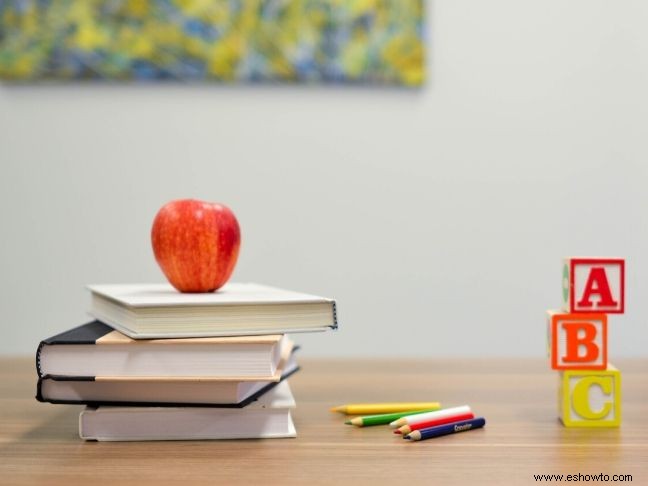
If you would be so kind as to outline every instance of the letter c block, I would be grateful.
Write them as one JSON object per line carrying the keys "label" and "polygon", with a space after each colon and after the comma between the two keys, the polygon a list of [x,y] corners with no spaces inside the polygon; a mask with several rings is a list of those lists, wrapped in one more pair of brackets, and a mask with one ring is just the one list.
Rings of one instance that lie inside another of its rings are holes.
{"label": "letter c block", "polygon": [[621,420],[621,374],[613,365],[608,365],[607,369],[599,371],[579,370],[566,370],[560,373],[559,398],[560,418],[565,427],[619,427]]}

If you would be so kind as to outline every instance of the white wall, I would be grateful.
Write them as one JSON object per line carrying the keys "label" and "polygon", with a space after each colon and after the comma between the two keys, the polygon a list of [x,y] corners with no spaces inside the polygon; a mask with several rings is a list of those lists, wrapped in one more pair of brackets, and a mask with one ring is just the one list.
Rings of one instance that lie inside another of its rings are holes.
{"label": "white wall", "polygon": [[627,314],[611,318],[611,356],[645,355],[648,339],[648,233],[648,148],[646,141],[648,106],[648,3],[641,1],[443,0],[430,4],[430,82],[421,92],[370,88],[67,85],[63,86],[0,86],[0,353],[32,353],[40,339],[85,321],[86,283],[162,281],[150,249],[149,228],[157,208],[171,198],[194,197],[228,203],[240,217],[244,241],[235,280],[262,282],[337,297],[341,321],[340,332],[302,337],[305,355],[544,355],[544,311],[561,303],[561,257],[572,254],[615,255],[628,257]]}

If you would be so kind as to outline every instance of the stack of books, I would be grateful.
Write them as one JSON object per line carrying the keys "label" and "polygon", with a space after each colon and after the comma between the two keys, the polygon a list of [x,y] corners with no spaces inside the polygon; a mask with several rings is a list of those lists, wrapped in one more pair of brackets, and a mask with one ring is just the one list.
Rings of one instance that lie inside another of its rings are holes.
{"label": "stack of books", "polygon": [[89,287],[92,295],[90,313],[96,320],[44,340],[39,345],[36,358],[38,380],[36,397],[39,401],[62,404],[86,404],[79,421],[80,437],[89,440],[177,440],[294,437],[296,433],[291,414],[296,402],[286,379],[299,369],[294,355],[296,349],[287,332],[323,331],[337,328],[335,300],[260,285],[231,283],[213,293],[183,294],[165,284],[131,285],[93,285]]}

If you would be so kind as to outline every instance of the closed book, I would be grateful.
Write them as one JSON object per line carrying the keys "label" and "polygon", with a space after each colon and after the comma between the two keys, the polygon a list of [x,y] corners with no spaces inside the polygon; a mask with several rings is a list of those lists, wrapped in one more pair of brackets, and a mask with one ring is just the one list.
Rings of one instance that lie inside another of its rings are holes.
{"label": "closed book", "polygon": [[[126,380],[117,378],[55,376],[47,375],[38,379],[36,399],[40,401],[59,404],[84,404],[94,406],[106,405],[123,406],[164,406],[168,407],[193,406],[245,407],[280,383],[273,381],[237,380],[228,379],[214,380],[205,380],[201,378],[173,378],[149,380],[144,378]],[[300,370],[293,353],[282,371],[281,382]]]}
{"label": "closed book", "polygon": [[293,347],[292,341],[285,335],[271,335],[175,339],[133,340],[99,321],[94,321],[42,341],[37,349],[36,364],[39,377],[47,376],[96,377],[127,379],[146,378],[150,380],[186,379],[219,380],[226,378],[234,380],[279,381],[282,373],[281,364],[286,362]]}
{"label": "closed book", "polygon": [[82,439],[104,441],[135,441],[269,438],[295,437],[296,433],[290,410],[295,407],[295,402],[287,381],[283,381],[256,401],[243,408],[189,407],[87,407],[79,416],[79,434]]}
{"label": "closed book", "polygon": [[180,293],[168,284],[90,285],[91,297],[90,314],[135,339],[172,338],[214,336],[281,334],[292,332],[321,331],[337,327],[336,305],[334,300],[252,283],[228,283],[216,292],[204,293]]}

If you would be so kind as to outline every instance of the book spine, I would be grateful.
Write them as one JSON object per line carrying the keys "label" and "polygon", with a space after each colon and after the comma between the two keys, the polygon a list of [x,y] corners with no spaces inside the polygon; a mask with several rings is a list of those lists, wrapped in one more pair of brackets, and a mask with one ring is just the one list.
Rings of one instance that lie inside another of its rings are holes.
{"label": "book spine", "polygon": [[47,401],[43,398],[42,393],[42,379],[43,378],[39,377],[37,383],[36,395],[35,396],[36,400],[40,402],[44,402]]}
{"label": "book spine", "polygon": [[39,383],[40,385],[40,380],[43,376],[41,365],[41,354],[42,350],[45,345],[45,342],[41,341],[37,349],[36,353],[35,362],[37,374],[39,378]]}

